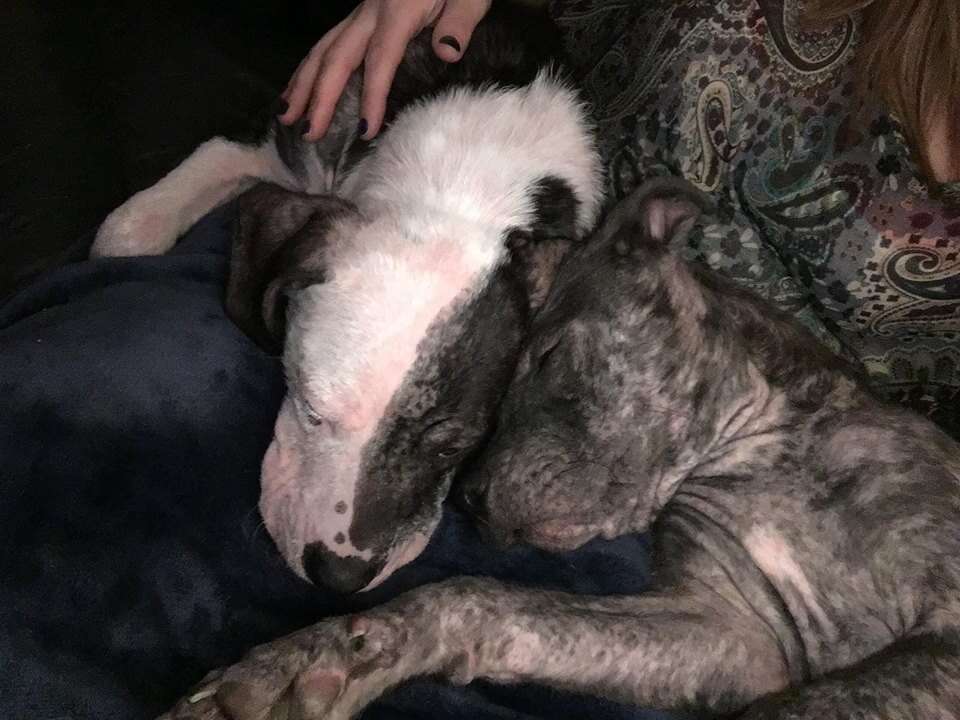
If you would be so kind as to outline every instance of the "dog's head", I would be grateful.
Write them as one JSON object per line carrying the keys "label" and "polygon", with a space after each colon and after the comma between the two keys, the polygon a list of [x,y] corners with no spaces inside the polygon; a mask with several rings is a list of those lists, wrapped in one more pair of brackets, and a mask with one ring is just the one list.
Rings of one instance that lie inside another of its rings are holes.
{"label": "dog's head", "polygon": [[687,229],[706,206],[703,196],[685,183],[664,181],[645,186],[617,206],[593,239],[567,258],[555,281],[548,300],[534,322],[511,385],[502,403],[496,433],[455,490],[464,505],[502,542],[521,540],[552,550],[571,549],[596,536],[612,537],[644,525],[643,511],[655,505],[658,482],[660,469],[675,462],[677,430],[685,423],[700,387],[684,367],[692,352],[692,325],[700,321],[703,305],[687,267],[667,249],[668,241]]}
{"label": "dog's head", "polygon": [[550,214],[551,222],[537,233],[513,233],[501,243],[499,257],[470,257],[468,248],[492,244],[450,242],[451,233],[482,232],[481,228],[421,227],[414,241],[388,220],[367,221],[349,204],[336,198],[307,196],[262,184],[241,197],[227,302],[229,313],[247,332],[265,343],[282,343],[288,388],[262,468],[261,512],[269,531],[291,568],[319,584],[343,592],[372,587],[422,550],[435,527],[454,472],[490,433],[498,403],[510,380],[532,312],[544,301],[549,283],[575,231],[573,210]]}

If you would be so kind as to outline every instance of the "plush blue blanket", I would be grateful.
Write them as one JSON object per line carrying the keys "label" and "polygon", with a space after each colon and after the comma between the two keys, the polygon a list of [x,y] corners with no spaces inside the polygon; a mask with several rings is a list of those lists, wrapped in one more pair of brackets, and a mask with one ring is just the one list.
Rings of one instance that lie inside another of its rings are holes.
{"label": "plush blue blanket", "polygon": [[[339,601],[312,588],[285,568],[261,525],[257,510],[259,466],[284,389],[279,360],[266,356],[226,319],[222,305],[232,207],[226,206],[205,219],[166,257],[89,261],[54,271],[0,306],[0,718],[7,720],[146,720],[160,713],[212,668],[236,661],[248,648],[328,615],[375,604],[410,587],[458,574],[486,575],[584,593],[626,593],[641,590],[649,571],[646,538],[628,537],[557,556],[524,547],[503,553],[483,544],[465,520],[450,510],[426,554],[372,594]],[[460,690],[427,680],[410,683],[387,696],[363,717],[380,719],[579,718],[656,718],[664,715],[530,686],[500,687],[479,682]]]}

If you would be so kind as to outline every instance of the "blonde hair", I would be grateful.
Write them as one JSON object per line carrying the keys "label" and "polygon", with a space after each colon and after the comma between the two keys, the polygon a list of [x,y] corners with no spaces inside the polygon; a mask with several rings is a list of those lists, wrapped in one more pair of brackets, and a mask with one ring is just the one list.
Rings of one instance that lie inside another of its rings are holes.
{"label": "blonde hair", "polygon": [[823,26],[855,12],[862,11],[862,40],[857,52],[857,75],[860,97],[879,101],[897,116],[925,172],[932,177],[931,144],[943,140],[948,165],[955,173],[960,165],[960,0],[806,0],[805,17],[812,26]]}

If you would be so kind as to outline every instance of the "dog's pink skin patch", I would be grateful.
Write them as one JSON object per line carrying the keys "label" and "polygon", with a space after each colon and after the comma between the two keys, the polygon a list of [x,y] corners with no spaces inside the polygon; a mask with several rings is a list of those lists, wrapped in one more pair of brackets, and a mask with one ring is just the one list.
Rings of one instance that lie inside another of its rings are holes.
{"label": "dog's pink skin patch", "polygon": [[346,676],[343,671],[326,668],[305,671],[296,680],[297,690],[302,703],[315,714],[324,714],[329,708],[341,695],[345,686]]}

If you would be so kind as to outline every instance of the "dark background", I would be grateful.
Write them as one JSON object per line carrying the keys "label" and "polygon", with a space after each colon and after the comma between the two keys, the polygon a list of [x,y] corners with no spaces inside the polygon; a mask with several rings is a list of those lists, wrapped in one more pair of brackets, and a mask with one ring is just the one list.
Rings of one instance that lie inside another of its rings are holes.
{"label": "dark background", "polygon": [[217,134],[240,132],[271,103],[311,45],[355,4],[350,0],[188,0],[80,2],[41,0],[3,0],[0,9],[0,301],[43,269],[83,257],[101,219],[130,195],[158,180],[201,142]]}

